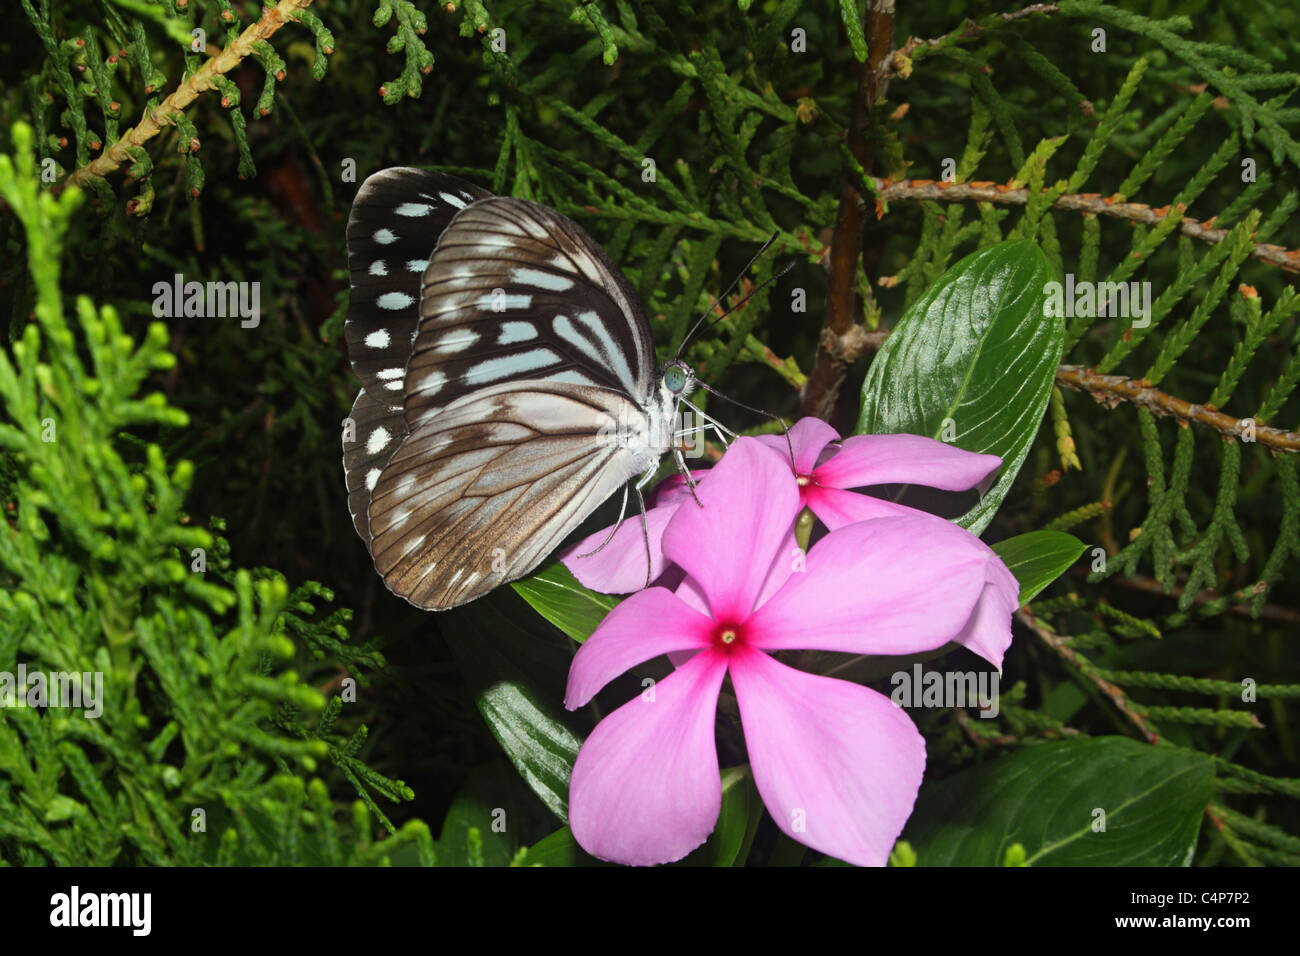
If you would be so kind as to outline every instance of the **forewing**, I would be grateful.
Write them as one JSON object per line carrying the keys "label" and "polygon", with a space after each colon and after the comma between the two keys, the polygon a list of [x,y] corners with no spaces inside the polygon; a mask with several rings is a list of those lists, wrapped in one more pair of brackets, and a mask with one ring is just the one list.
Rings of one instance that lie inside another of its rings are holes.
{"label": "forewing", "polygon": [[508,382],[537,380],[614,388],[641,405],[650,397],[655,368],[653,342],[641,306],[626,280],[594,241],[575,222],[548,208],[525,200],[495,197],[477,202],[458,213],[444,233],[423,277],[419,328],[405,376],[405,405],[408,423],[413,429],[444,408],[478,389]]}
{"label": "forewing", "polygon": [[414,429],[384,467],[370,500],[369,525],[374,564],[391,590],[417,606],[440,610],[460,605],[530,572],[609,495],[645,466],[644,460],[609,438],[620,427],[644,425],[646,416],[617,390],[559,382],[527,382],[492,386],[451,406]]}
{"label": "forewing", "polygon": [[483,189],[446,174],[398,166],[375,173],[363,182],[353,202],[347,229],[351,293],[344,333],[353,370],[368,391],[395,406],[402,405],[402,381],[419,319],[419,300],[422,277],[439,238],[455,215],[472,202],[492,195]]}

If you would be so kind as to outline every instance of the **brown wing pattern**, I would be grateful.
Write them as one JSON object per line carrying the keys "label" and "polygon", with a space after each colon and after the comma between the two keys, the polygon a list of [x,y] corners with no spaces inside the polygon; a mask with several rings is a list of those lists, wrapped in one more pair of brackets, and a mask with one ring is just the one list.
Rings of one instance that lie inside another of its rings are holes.
{"label": "brown wing pattern", "polygon": [[458,606],[531,571],[608,496],[648,465],[646,460],[608,438],[617,428],[644,423],[646,415],[617,390],[562,382],[535,381],[500,385],[481,390],[447,407],[411,432],[382,470],[372,494],[369,512],[372,557],[390,590],[422,608],[441,609]]}

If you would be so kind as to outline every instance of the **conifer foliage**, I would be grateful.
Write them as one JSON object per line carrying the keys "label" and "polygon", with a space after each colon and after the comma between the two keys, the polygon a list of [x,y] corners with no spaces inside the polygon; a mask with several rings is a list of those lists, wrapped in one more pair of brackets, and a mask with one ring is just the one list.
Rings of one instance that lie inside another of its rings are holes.
{"label": "conifer foliage", "polygon": [[[819,414],[846,436],[871,417],[872,362],[890,357],[890,336],[965,256],[1011,240],[1036,245],[1058,284],[1065,343],[1041,427],[976,528],[994,544],[1034,532],[1039,558],[1057,548],[1069,570],[1051,584],[1013,544],[998,553],[1024,578],[997,717],[959,706],[915,711],[929,754],[927,782],[892,864],[1300,864],[1300,656],[1300,396],[1300,13],[1278,0],[1169,3],[1160,19],[1097,0],[1010,5],[716,0],[706,2],[427,0],[20,0],[0,13],[0,514],[0,674],[80,674],[97,710],[24,705],[33,683],[0,683],[0,862],[20,864],[575,864],[588,862],[565,827],[569,770],[598,714],[560,708],[568,662],[617,599],[585,590],[558,564],[455,612],[421,614],[385,593],[350,525],[337,438],[355,390],[341,342],[347,296],[346,215],[359,182],[386,165],[426,165],[562,211],[596,236],[638,291],[665,359],[763,240],[775,246],[721,305],[739,302],[791,259],[795,268],[693,341],[685,357],[712,387],[790,419]],[[730,865],[817,861],[765,819],[723,700],[723,810],[715,834],[688,862]],[[1051,805],[1063,780],[1093,787],[1124,838],[1091,856],[1005,808]],[[260,316],[160,311],[156,285],[257,282]],[[774,431],[769,420],[714,400],[709,409],[749,433]],[[888,692],[888,675],[859,660],[854,677]]]}

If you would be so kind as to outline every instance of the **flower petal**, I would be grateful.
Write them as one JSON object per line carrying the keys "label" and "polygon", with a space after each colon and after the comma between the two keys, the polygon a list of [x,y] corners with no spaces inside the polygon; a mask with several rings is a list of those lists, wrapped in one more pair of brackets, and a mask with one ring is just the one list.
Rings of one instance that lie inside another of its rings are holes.
{"label": "flower petal", "polygon": [[[989,579],[988,563],[1000,561],[986,545],[967,531],[933,516],[884,518],[859,523],[831,532],[811,549],[805,561],[806,572],[791,575],[782,589],[752,615],[745,626],[750,644],[765,649],[809,649],[872,654],[908,654],[934,649],[958,637],[969,623]],[[999,621],[992,605],[987,620],[980,621],[980,640],[991,644],[994,628],[1001,627],[1010,641],[1010,611]]]}
{"label": "flower petal", "polygon": [[764,578],[755,606],[760,606],[779,590],[791,575],[805,566],[806,554],[798,545],[795,526],[791,525],[776,553],[775,559]]}
{"label": "flower petal", "polygon": [[839,440],[839,435],[832,426],[817,418],[806,416],[789,429],[789,441],[787,445],[786,435],[770,435],[758,436],[759,441],[779,452],[788,463],[793,449],[796,473],[802,475],[811,474],[816,467],[817,460],[828,444]]}
{"label": "flower petal", "polygon": [[986,566],[986,583],[976,606],[961,633],[953,639],[992,663],[1001,671],[1003,658],[1012,638],[1009,621],[1019,605],[1019,582],[1002,561],[995,556]]}
{"label": "flower petal", "polygon": [[[785,580],[800,567],[806,558],[806,553],[799,549],[795,527],[791,527],[777,552],[775,560],[764,578],[760,592],[755,604],[761,606],[784,585]],[[687,575],[674,589],[674,593],[689,605],[704,614],[710,614],[707,596],[697,581]],[[670,655],[670,659],[677,660]]]}
{"label": "flower petal", "polygon": [[565,705],[570,710],[583,706],[611,680],[645,661],[670,652],[709,646],[714,625],[710,619],[689,606],[665,588],[651,588],[632,595],[615,607],[579,649],[571,665],[566,688]]}
{"label": "flower petal", "polygon": [[739,438],[696,490],[702,507],[689,503],[677,509],[663,536],[663,550],[669,559],[683,568],[705,592],[715,619],[743,620],[749,614],[800,507],[797,485],[787,463],[771,450],[752,438]]}
{"label": "flower petal", "polygon": [[783,832],[801,843],[856,865],[883,866],[912,809],[924,773],[925,742],[907,715],[884,696],[863,686],[795,670],[754,649],[742,648],[731,656],[730,666],[755,783],[770,814]]}
{"label": "flower petal", "polygon": [[[678,472],[668,476],[658,484],[649,500],[653,508],[679,505],[693,497],[682,473]],[[698,483],[706,478],[710,474],[710,469],[690,470],[691,478]]]}
{"label": "flower petal", "polygon": [[715,739],[716,711],[719,689],[726,671],[726,659],[715,652],[701,653],[654,686],[605,718],[583,744],[574,765],[570,786],[569,821],[574,838],[588,853],[605,860],[634,865],[646,865],[676,861],[703,843],[714,829],[721,805],[721,786]]}
{"label": "flower petal", "polygon": [[957,491],[973,488],[999,468],[1003,462],[999,456],[973,453],[927,437],[907,434],[853,436],[843,442],[840,451],[817,469],[814,476],[820,485],[844,489],[885,484],[916,484],[943,490]]}
{"label": "flower petal", "polygon": [[858,492],[810,485],[804,488],[804,499],[806,504],[827,527],[833,530],[855,523],[876,518],[914,516],[926,514],[915,509]]}
{"label": "flower petal", "polygon": [[[639,590],[658,579],[668,567],[662,549],[662,534],[678,505],[674,503],[646,510],[644,527],[639,514],[627,517],[609,542],[601,547],[609,536],[610,528],[604,528],[563,551],[561,560],[584,587],[603,593],[622,594]],[[647,567],[647,538],[649,545],[649,563]]]}
{"label": "flower petal", "polygon": [[[662,533],[679,505],[692,497],[682,474],[674,474],[660,482],[649,499],[644,530],[639,515],[626,518],[609,543],[601,547],[609,536],[612,526],[604,528],[574,544],[563,552],[561,560],[584,587],[603,593],[620,594],[629,593],[647,587],[646,543],[648,538],[650,555],[649,568],[651,582],[658,581],[669,565],[662,553]],[[692,478],[699,481],[708,475],[708,470],[691,471]]]}

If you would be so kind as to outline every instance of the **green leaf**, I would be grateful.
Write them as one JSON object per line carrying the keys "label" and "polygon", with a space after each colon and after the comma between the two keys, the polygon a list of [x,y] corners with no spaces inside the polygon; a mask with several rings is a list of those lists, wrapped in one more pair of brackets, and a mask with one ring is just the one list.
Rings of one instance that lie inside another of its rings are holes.
{"label": "green leaf", "polygon": [[678,865],[725,867],[743,865],[763,811],[762,801],[754,785],[748,764],[722,771],[722,801],[718,820],[713,832],[705,843],[682,860]]}
{"label": "green leaf", "polygon": [[561,709],[572,644],[538,617],[514,594],[504,589],[471,604],[439,615],[439,627],[461,666],[483,717],[507,756],[541,801],[562,821],[567,821],[568,780],[582,739]]}
{"label": "green leaf", "polygon": [[583,851],[574,838],[569,827],[565,826],[544,838],[529,848],[524,862],[528,865],[538,865],[552,867],[599,866],[605,864]]}
{"label": "green leaf", "polygon": [[618,602],[619,598],[585,589],[561,562],[555,561],[533,575],[516,582],[512,586],[536,611],[570,637],[579,642],[585,641]]}
{"label": "green leaf", "polygon": [[840,0],[840,9],[841,17],[855,57],[860,62],[865,62],[870,54],[856,0]]}
{"label": "green leaf", "polygon": [[863,387],[861,414],[856,431],[861,434],[909,433],[950,440],[967,451],[1000,455],[1004,461],[996,482],[956,523],[977,534],[985,528],[1009,491],[1042,421],[1063,349],[1065,323],[1060,316],[1044,317],[1044,285],[1054,279],[1045,255],[1031,240],[998,243],[964,258],[944,273],[904,315],[871,365]]}
{"label": "green leaf", "polygon": [[[1184,866],[1190,863],[1206,807],[1212,795],[1213,767],[1209,756],[1169,746],[1156,747],[1120,737],[1101,737],[1035,745],[922,788],[914,813],[904,834],[921,864],[931,866],[996,866],[1006,863],[1008,849],[1017,842],[1026,848],[1025,866]],[[1104,831],[1093,830],[1102,819],[1098,811],[1104,812]]]}
{"label": "green leaf", "polygon": [[514,835],[518,828],[514,816],[515,807],[511,806],[512,775],[504,763],[498,762],[476,769],[454,800],[444,820],[441,834],[435,844],[436,866],[505,866],[509,864],[518,844]]}
{"label": "green leaf", "polygon": [[477,700],[478,706],[493,733],[518,771],[546,806],[562,820],[567,820],[567,801],[569,780],[581,741],[563,722],[551,715],[549,710],[524,683],[501,681],[481,693]]}
{"label": "green leaf", "polygon": [[1020,584],[1019,603],[1024,606],[1049,584],[1066,571],[1078,558],[1085,548],[1085,544],[1073,536],[1062,532],[1041,530],[1024,534],[998,542],[991,547],[1013,573]]}

